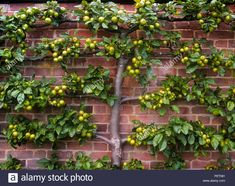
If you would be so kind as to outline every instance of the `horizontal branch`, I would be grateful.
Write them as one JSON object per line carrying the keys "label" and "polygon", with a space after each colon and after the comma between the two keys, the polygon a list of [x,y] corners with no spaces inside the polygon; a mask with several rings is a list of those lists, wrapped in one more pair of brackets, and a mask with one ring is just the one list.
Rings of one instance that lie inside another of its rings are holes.
{"label": "horizontal branch", "polygon": [[127,138],[123,138],[121,141],[122,145],[123,144],[127,142]]}
{"label": "horizontal branch", "polygon": [[[50,56],[27,56],[26,55],[25,60],[32,61],[36,61],[48,58],[50,58]],[[97,53],[101,50],[99,49],[96,50],[87,52],[84,52],[80,53],[80,57],[88,57]]]}
{"label": "horizontal branch", "polygon": [[137,101],[139,96],[129,96],[131,97],[126,97],[122,98],[121,103],[127,102],[130,101]]}
{"label": "horizontal branch", "polygon": [[110,139],[109,139],[104,136],[98,134],[97,136],[96,134],[96,138],[99,139],[100,139],[104,141],[110,145],[114,145],[113,144]]}

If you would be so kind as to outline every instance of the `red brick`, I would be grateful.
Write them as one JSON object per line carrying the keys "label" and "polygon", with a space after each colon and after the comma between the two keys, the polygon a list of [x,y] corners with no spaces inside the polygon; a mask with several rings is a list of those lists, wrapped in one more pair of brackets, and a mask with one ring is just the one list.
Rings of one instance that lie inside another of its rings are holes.
{"label": "red brick", "polygon": [[194,169],[204,169],[205,167],[208,163],[208,161],[197,160],[193,160],[191,163],[191,168]]}
{"label": "red brick", "polygon": [[11,154],[13,157],[21,159],[28,159],[33,158],[33,151],[20,150],[22,151],[16,150],[18,151],[8,151],[7,154]]}
{"label": "red brick", "polygon": [[234,32],[228,31],[213,31],[215,32],[211,32],[209,35],[209,38],[212,39],[234,39]]}
{"label": "red brick", "polygon": [[106,151],[107,149],[107,144],[103,143],[94,142],[93,145],[94,152],[95,151]]}
{"label": "red brick", "polygon": [[67,142],[67,149],[72,150],[80,150],[78,151],[84,150],[82,151],[87,150],[89,150],[87,151],[92,150],[92,144],[91,143],[87,143],[83,145],[80,145],[79,142],[75,141],[73,142]]}

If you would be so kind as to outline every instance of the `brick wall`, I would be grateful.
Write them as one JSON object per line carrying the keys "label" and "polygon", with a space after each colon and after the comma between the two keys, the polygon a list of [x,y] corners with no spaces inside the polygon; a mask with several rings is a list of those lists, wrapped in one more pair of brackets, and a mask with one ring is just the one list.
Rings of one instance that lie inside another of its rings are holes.
{"label": "brick wall", "polygon": [[[228,26],[222,24],[218,30],[210,34],[206,34],[201,31],[197,22],[176,22],[174,23],[166,23],[166,28],[171,30],[174,29],[182,33],[182,40],[191,40],[192,37],[199,38],[206,37],[215,46],[220,49],[231,50],[235,50],[235,37],[234,32],[230,31]],[[0,142],[0,161],[6,159],[7,154],[11,154],[22,161],[27,169],[34,169],[38,167],[36,163],[38,159],[51,156],[51,144],[46,144],[39,148],[31,144],[25,145],[13,150],[3,138]],[[152,111],[142,112],[137,102],[131,102],[122,106],[121,117],[121,132],[124,136],[131,131],[132,126],[131,121],[137,119],[147,122],[155,122],[161,124],[166,123],[176,113],[168,112],[164,117],[160,117],[156,112]],[[94,158],[99,158],[105,155],[111,155],[110,147],[102,141],[96,140],[89,142],[82,147],[75,141],[61,141],[59,147],[59,157],[64,160],[82,150]],[[76,36],[85,36],[89,37],[93,34],[82,25],[75,23],[65,23],[55,29],[50,28],[36,29],[31,31],[28,35],[28,39],[33,45],[43,37],[58,37],[61,33],[66,32],[73,34],[77,32]],[[38,61],[34,62],[26,62],[22,70],[25,76],[29,76],[35,73],[36,77],[46,76],[47,78],[56,77],[58,84],[65,72],[59,66],[50,61]],[[211,115],[207,112],[205,107],[200,106],[195,103],[177,102],[181,109],[179,116],[191,120],[200,120],[209,126],[213,126],[218,127],[222,120]],[[109,132],[110,107],[97,100],[85,100],[88,110],[94,114],[94,121],[98,126],[98,131],[108,136]],[[124,148],[124,160],[135,158],[141,159],[147,169],[155,166],[157,162],[164,162],[164,156],[160,154],[155,156],[150,156],[147,149],[142,147],[134,148],[127,145]],[[102,66],[110,69],[113,77],[116,70],[115,61],[106,61],[102,58],[98,57],[90,57],[88,58],[81,58],[69,66],[69,71],[75,71],[82,74],[89,64]],[[217,151],[210,151],[207,157],[194,158],[193,152],[185,152],[184,157],[187,161],[188,169],[197,169],[202,168],[210,162],[216,161],[220,155]],[[183,64],[177,63],[173,67],[163,70],[164,65],[153,69],[158,79],[150,85],[149,90],[154,90],[164,78],[166,74],[186,76],[185,69]],[[225,88],[234,83],[233,72],[228,70],[223,78],[215,75],[211,70],[207,71],[208,76],[213,77],[216,81],[218,86]],[[125,95],[139,95],[142,89],[134,79],[130,78],[126,78],[123,85],[123,91]],[[45,121],[47,120],[48,115],[54,115],[60,111],[48,109],[45,113],[17,113],[25,115],[29,118]],[[3,4],[3,10],[9,15],[21,8],[29,6],[36,6],[33,4]],[[70,106],[79,107],[81,100],[75,98],[67,100]],[[6,113],[0,110],[0,125],[2,129],[6,125],[5,120]],[[129,11],[134,11],[132,5],[121,5]],[[96,34],[97,39],[101,37],[108,34],[101,31]],[[61,4],[61,6],[72,9],[75,4]],[[161,57],[163,63],[169,61],[170,57]],[[136,36],[141,36],[143,33],[137,31]],[[235,159],[235,153],[231,153],[232,158]],[[235,10],[235,6],[230,8]]]}

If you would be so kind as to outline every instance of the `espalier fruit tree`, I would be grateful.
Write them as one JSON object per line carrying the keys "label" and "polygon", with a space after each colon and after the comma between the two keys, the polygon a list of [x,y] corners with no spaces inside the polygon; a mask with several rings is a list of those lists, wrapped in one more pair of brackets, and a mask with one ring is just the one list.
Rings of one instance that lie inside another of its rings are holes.
{"label": "espalier fruit tree", "polygon": [[[62,113],[49,119],[47,125],[37,120],[30,120],[22,116],[8,116],[9,126],[2,132],[10,145],[16,148],[22,144],[30,142],[40,146],[45,142],[51,142],[55,148],[57,141],[72,138],[77,139],[81,144],[96,137],[108,143],[112,148],[112,166],[106,157],[95,162],[83,154],[79,154],[76,161],[69,159],[64,166],[58,163],[58,158],[55,154],[49,159],[43,159],[39,162],[44,168],[53,169],[105,169],[122,168],[127,170],[144,169],[140,160],[135,159],[122,163],[122,148],[124,143],[136,146],[149,146],[152,154],[163,152],[167,159],[165,163],[157,168],[170,169],[180,169],[185,168],[185,162],[182,157],[182,152],[190,150],[194,152],[195,156],[204,155],[211,149],[218,150],[222,153],[227,153],[235,148],[235,88],[232,84],[228,90],[222,91],[220,87],[212,88],[216,83],[201,72],[204,67],[222,77],[228,69],[235,69],[235,57],[233,53],[228,54],[215,48],[209,44],[206,39],[202,40],[193,39],[187,42],[180,41],[181,33],[164,28],[167,22],[182,21],[198,21],[202,30],[207,33],[217,29],[221,23],[228,24],[233,30],[235,17],[227,5],[235,2],[231,0],[189,0],[183,1],[177,0],[158,3],[153,0],[135,0],[135,11],[130,13],[111,2],[103,3],[99,0],[95,0],[89,3],[85,0],[72,11],[59,6],[56,1],[47,2],[43,8],[30,7],[21,9],[12,16],[0,15],[0,39],[8,41],[8,46],[0,49],[0,72],[11,75],[0,82],[0,109],[13,110],[39,111],[49,107],[62,107]],[[170,119],[168,125],[146,124],[140,121],[132,121],[135,125],[130,135],[126,138],[121,138],[119,129],[120,121],[120,108],[123,103],[139,100],[141,108],[158,111],[162,117],[170,109],[176,112],[181,111],[175,103],[176,100],[194,101],[206,106],[209,112],[216,116],[224,117],[225,121],[218,130],[207,126],[199,121],[189,121],[176,117]],[[161,88],[151,92],[144,91],[142,95],[132,97],[124,96],[122,92],[123,80],[128,76],[135,79],[146,90],[151,81],[156,78],[152,68],[162,64],[159,58],[161,48],[168,48],[169,53],[178,59],[177,63],[181,63],[185,65],[187,77],[175,76],[167,76],[165,80],[161,82]],[[84,105],[77,111],[66,107],[70,106],[65,101],[67,97],[86,98],[95,98],[100,99],[111,107],[110,132],[110,138],[103,136],[96,132],[96,125],[92,123],[92,116],[84,110]],[[83,24],[93,32],[95,37],[86,38],[64,33],[58,38],[45,38],[32,47],[27,40],[27,34],[33,29],[50,26],[54,28],[65,22],[75,22]],[[20,68],[24,65],[24,61],[44,60],[44,58],[51,59],[52,63],[60,64],[66,74],[58,86],[54,80],[27,78],[20,74]],[[102,67],[89,66],[85,75],[81,76],[75,72],[69,73],[67,67],[81,57],[88,57],[91,56],[100,56],[108,60],[112,58],[116,63],[116,75],[112,82],[109,70]],[[104,36],[98,41],[95,35],[100,30],[112,34],[108,37]],[[208,53],[202,49],[205,45],[211,49]],[[136,38],[133,33],[138,32],[142,34]],[[27,55],[27,51],[29,50],[32,55]]]}

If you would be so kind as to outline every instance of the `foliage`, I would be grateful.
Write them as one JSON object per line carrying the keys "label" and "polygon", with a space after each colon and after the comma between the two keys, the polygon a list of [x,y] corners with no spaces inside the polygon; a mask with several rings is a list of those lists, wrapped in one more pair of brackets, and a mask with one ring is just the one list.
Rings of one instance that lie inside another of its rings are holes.
{"label": "foliage", "polygon": [[81,152],[80,151],[77,155],[75,160],[74,160],[71,158],[69,159],[64,163],[63,164],[59,162],[58,156],[54,153],[51,155],[50,159],[45,159],[45,158],[38,161],[39,165],[43,168],[50,170],[60,170],[58,169],[65,170],[109,170],[113,169],[111,163],[110,159],[106,156],[102,157],[102,158],[95,161],[93,160],[88,156]]}
{"label": "foliage", "polygon": [[90,95],[96,96],[108,103],[111,107],[114,103],[115,98],[111,93],[111,89],[112,87],[110,81],[110,71],[105,69],[101,67],[94,68],[93,66],[89,66],[86,74],[84,77],[80,77],[77,73],[72,73],[68,75],[63,78],[63,84],[67,86],[68,88],[68,95],[75,95],[79,94]]}
{"label": "foliage", "polygon": [[187,45],[185,45],[178,50],[180,51],[176,53],[177,55],[181,54],[181,61],[186,67],[186,72],[190,74],[196,72],[197,69],[207,66],[213,70],[213,72],[217,73],[220,75],[224,75],[226,69],[234,69],[235,65],[234,60],[234,58],[232,54],[229,58],[225,58],[224,53],[221,51],[216,50],[215,48],[211,48],[211,52],[212,53],[207,56],[202,53],[202,48],[201,43],[195,42],[193,42],[191,47]]}
{"label": "foliage", "polygon": [[19,160],[15,158],[14,158],[10,155],[8,155],[7,160],[4,162],[0,163],[0,170],[20,170],[22,166]]}
{"label": "foliage", "polygon": [[8,142],[11,146],[15,148],[19,146],[28,142],[32,142],[37,145],[41,145],[46,142],[52,142],[54,147],[56,145],[57,141],[62,139],[73,138],[77,139],[79,143],[84,143],[85,141],[94,137],[96,130],[96,126],[90,122],[90,117],[91,115],[85,112],[83,107],[81,107],[79,113],[75,110],[69,109],[65,109],[63,113],[54,117],[49,118],[48,124],[44,124],[37,120],[30,120],[23,116],[9,116],[9,121],[8,128],[3,130],[3,134],[6,138]]}
{"label": "foliage", "polygon": [[221,158],[223,159],[218,159],[216,163],[212,164],[208,164],[205,168],[205,170],[235,170],[235,166],[233,161],[232,163],[232,160],[229,158]]}
{"label": "foliage", "polygon": [[77,17],[78,21],[82,21],[83,22],[91,29],[96,32],[100,29],[115,30],[116,30],[120,29],[120,25],[124,23],[128,24],[130,21],[131,16],[123,9],[121,9],[115,4],[111,2],[107,3],[103,3],[102,4],[100,0],[96,0],[89,3],[86,1],[82,1],[81,5],[77,6],[74,12]]}
{"label": "foliage", "polygon": [[43,39],[43,40],[40,44],[39,42],[35,48],[33,48],[37,55],[44,56],[50,55],[53,57],[53,61],[56,63],[60,63],[63,68],[66,69],[66,63],[68,63],[71,57],[76,59],[79,57],[80,53],[80,39],[77,37],[70,36],[66,34],[65,34],[60,37],[60,38],[52,40],[48,39]]}
{"label": "foliage", "polygon": [[0,82],[0,108],[2,108],[6,109],[10,107],[10,103],[15,105],[14,109],[17,110],[24,109],[28,111],[30,111],[35,107],[36,107],[40,109],[45,108],[48,102],[48,98],[51,94],[51,90],[50,85],[52,84],[53,80],[49,80],[43,79],[39,80],[35,80],[34,77],[30,80],[29,80],[25,78],[20,74],[15,74],[17,75],[12,75],[4,82],[5,81]]}
{"label": "foliage", "polygon": [[125,170],[143,170],[144,168],[144,166],[143,166],[141,161],[136,159],[131,159],[130,161],[126,162],[123,163],[123,165],[122,169]]}
{"label": "foliage", "polygon": [[186,150],[189,150],[194,152],[196,156],[201,154],[205,154],[206,150],[210,150],[212,148],[215,150],[219,150],[224,153],[228,152],[229,150],[233,150],[235,146],[234,141],[225,137],[223,131],[216,132],[214,128],[206,127],[199,121],[189,121],[179,118],[172,118],[167,125],[159,125],[151,124],[147,125],[138,121],[133,121],[137,126],[133,128],[132,133],[127,140],[130,144],[135,146],[144,145],[150,145],[152,153],[161,152],[166,156],[169,157],[175,152],[182,152]]}
{"label": "foliage", "polygon": [[48,1],[45,5],[43,9],[40,9],[36,7],[28,8],[23,8],[11,16],[6,16],[4,15],[0,16],[1,26],[0,24],[0,29],[2,33],[0,40],[9,40],[13,43],[13,47],[9,48],[1,49],[0,52],[1,65],[0,72],[11,72],[11,68],[15,71],[17,70],[16,66],[19,62],[23,62],[24,58],[28,45],[25,40],[26,40],[26,34],[33,28],[35,23],[40,20],[45,22],[46,24],[51,25],[57,26],[61,23],[64,18],[66,10],[62,7],[60,7],[56,1]]}
{"label": "foliage", "polygon": [[34,75],[31,79],[27,79],[20,74],[12,75],[5,81],[0,82],[0,108],[6,109],[10,109],[10,105],[15,105],[14,110],[19,110],[23,109],[27,111],[32,111],[33,108],[44,109],[49,105],[58,107],[62,107],[66,104],[63,98],[70,95],[92,95],[96,97],[101,99],[106,102],[110,105],[113,105],[115,97],[111,95],[111,85],[109,77],[109,71],[101,67],[96,67],[89,66],[89,67],[84,77],[79,77],[76,73],[69,74],[64,77],[63,85],[59,86],[51,87],[54,80],[50,80],[43,78],[39,80],[34,79]]}
{"label": "foliage", "polygon": [[178,154],[173,152],[167,159],[164,163],[158,163],[156,167],[156,169],[165,170],[182,170],[186,168],[186,164],[184,160],[181,155]]}
{"label": "foliage", "polygon": [[[163,88],[160,90],[153,93],[148,93],[144,95],[139,97],[140,102],[142,107],[156,110],[160,108],[159,111],[161,115],[164,115],[166,111],[164,106],[170,106],[173,101],[180,99],[184,99],[189,102],[190,101],[198,101],[198,103],[202,104],[207,106],[209,112],[216,116],[220,116],[225,117],[230,127],[232,133],[235,124],[234,115],[234,111],[235,103],[234,99],[235,91],[234,87],[232,86],[225,92],[218,87],[215,89],[209,87],[214,84],[213,80],[205,77],[205,75],[199,73],[191,76],[190,78],[186,77],[186,78],[178,76],[168,76],[168,78],[162,82]],[[171,108],[179,113],[179,108],[175,106]],[[191,90],[189,88],[191,84]]]}

